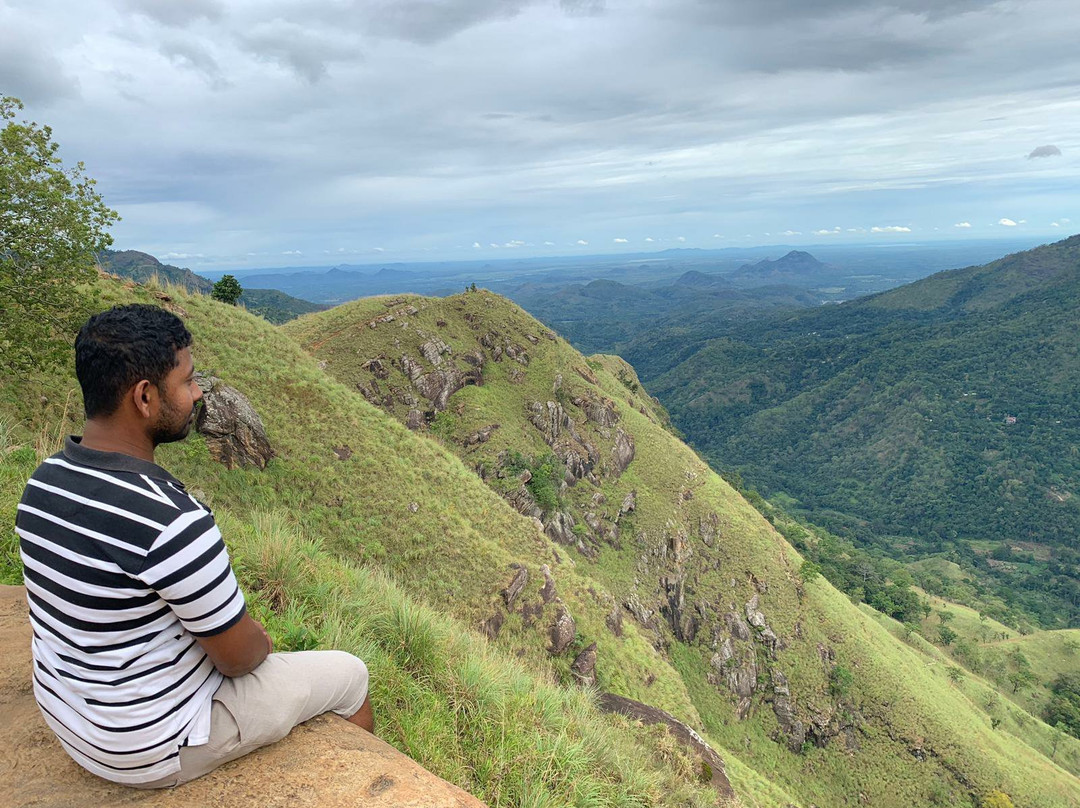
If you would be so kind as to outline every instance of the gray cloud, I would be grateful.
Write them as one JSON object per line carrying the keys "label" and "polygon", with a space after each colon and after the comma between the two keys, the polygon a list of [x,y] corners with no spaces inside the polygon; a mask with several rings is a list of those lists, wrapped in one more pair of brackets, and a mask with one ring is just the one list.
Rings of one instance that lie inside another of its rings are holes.
{"label": "gray cloud", "polygon": [[79,93],[79,83],[77,77],[66,70],[55,56],[39,47],[43,33],[16,25],[6,26],[0,17],[0,95],[14,95],[27,103],[46,105],[63,99],[77,97]]}
{"label": "gray cloud", "polygon": [[328,64],[341,61],[358,60],[362,57],[358,48],[345,42],[328,32],[306,30],[298,25],[277,20],[239,37],[244,50],[265,61],[275,63],[291,71],[309,83],[314,84],[327,74]]}
{"label": "gray cloud", "polygon": [[382,2],[363,2],[353,7],[361,11],[359,21],[371,35],[393,37],[420,44],[434,44],[474,26],[492,19],[508,19],[517,16],[531,0],[462,0],[455,2],[448,0],[382,0]]}
{"label": "gray cloud", "polygon": [[[1069,12],[1074,0],[1029,0],[1028,5],[915,2],[713,2],[625,0],[616,5],[572,0],[402,0],[236,0],[190,12],[131,13],[130,0],[0,0],[0,40],[12,29],[25,41],[48,42],[45,58],[0,47],[0,89],[50,107],[26,113],[52,123],[66,155],[85,159],[106,197],[125,217],[116,230],[118,245],[256,262],[297,248],[309,257],[342,248],[368,256],[375,245],[391,254],[495,243],[613,245],[615,235],[636,244],[702,239],[713,247],[713,234],[810,232],[841,225],[839,239],[897,222],[921,235],[936,225],[956,236],[955,222],[997,222],[1003,211],[1022,210],[1032,223],[1073,216],[1080,167],[1060,160],[1052,177],[1010,157],[1052,139],[1067,152],[1080,129],[1078,19]],[[30,74],[46,84],[35,99],[26,94]]]}
{"label": "gray cloud", "polygon": [[1056,145],[1045,145],[1036,148],[1027,155],[1027,159],[1038,158],[1042,158],[1054,156],[1061,156],[1062,152]]}
{"label": "gray cloud", "polygon": [[171,39],[163,42],[160,49],[161,53],[168,58],[175,64],[194,70],[210,80],[213,85],[219,89],[227,86],[227,82],[224,78],[220,67],[212,55],[196,41],[188,40]]}
{"label": "gray cloud", "polygon": [[185,27],[200,19],[212,21],[220,20],[224,15],[224,8],[220,0],[123,0],[124,6],[130,10],[143,15],[163,25],[171,27]]}

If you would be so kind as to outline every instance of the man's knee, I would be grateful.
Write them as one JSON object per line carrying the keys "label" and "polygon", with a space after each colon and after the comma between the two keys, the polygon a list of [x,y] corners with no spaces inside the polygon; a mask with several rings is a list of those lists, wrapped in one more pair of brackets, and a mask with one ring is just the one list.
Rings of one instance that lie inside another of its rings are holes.
{"label": "man's knee", "polygon": [[365,663],[355,655],[342,651],[333,650],[324,652],[333,656],[334,668],[342,678],[343,694],[338,706],[333,710],[340,715],[348,717],[358,711],[368,697],[369,689],[369,672]]}

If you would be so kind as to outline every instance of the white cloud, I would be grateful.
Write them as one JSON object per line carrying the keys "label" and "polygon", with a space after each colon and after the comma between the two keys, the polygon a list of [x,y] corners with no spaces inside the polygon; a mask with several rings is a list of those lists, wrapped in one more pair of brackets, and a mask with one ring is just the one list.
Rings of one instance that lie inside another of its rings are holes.
{"label": "white cloud", "polygon": [[643,240],[646,242],[650,243],[654,242],[654,239],[651,237],[647,237]]}
{"label": "white cloud", "polygon": [[372,247],[373,251],[379,253],[385,252],[384,248],[380,247]]}
{"label": "white cloud", "polygon": [[629,243],[628,242],[628,240],[624,238],[615,238],[613,239],[614,243],[623,244]]}
{"label": "white cloud", "polygon": [[968,229],[972,227],[971,223],[967,221],[963,221],[954,224],[953,226],[956,228]]}
{"label": "white cloud", "polygon": [[1067,224],[1070,223],[1070,219],[1066,217],[1063,217],[1058,220],[1063,224]]}
{"label": "white cloud", "polygon": [[482,248],[480,243],[474,241],[473,245],[472,245],[474,249],[480,249]]}
{"label": "white cloud", "polygon": [[1053,227],[1061,227],[1061,225],[1059,222],[1055,221],[1056,222],[1051,222],[1050,226]]}
{"label": "white cloud", "polygon": [[583,246],[588,246],[588,241],[581,239],[579,239],[576,243],[576,245]]}
{"label": "white cloud", "polygon": [[508,248],[517,248],[525,246],[526,242],[519,240],[511,240],[503,245]]}
{"label": "white cloud", "polygon": [[281,255],[300,255],[303,253],[299,250],[289,250],[281,252]]}
{"label": "white cloud", "polygon": [[681,243],[685,243],[686,239],[685,237],[681,236],[680,236],[676,238],[676,241]]}
{"label": "white cloud", "polygon": [[197,258],[201,259],[205,256],[201,253],[193,253],[169,252],[159,256],[160,260],[167,260],[190,259]]}
{"label": "white cloud", "polygon": [[1007,218],[1001,218],[998,222],[999,225],[1009,227],[1013,227],[1017,226],[1017,222],[1011,219]]}
{"label": "white cloud", "polygon": [[781,235],[786,236],[791,236],[802,235],[801,231],[789,230],[782,231]]}
{"label": "white cloud", "polygon": [[491,243],[488,245],[492,248],[498,249],[499,247],[499,245],[495,243]]}
{"label": "white cloud", "polygon": [[813,231],[813,234],[822,236],[827,235],[832,235],[837,234],[841,232],[841,229],[838,225],[831,230],[825,229],[821,229]]}
{"label": "white cloud", "polygon": [[555,246],[555,243],[551,241],[545,241],[543,242],[544,246]]}
{"label": "white cloud", "polygon": [[716,239],[722,239],[725,237],[724,236],[718,233],[714,233],[712,237]]}
{"label": "white cloud", "polygon": [[875,226],[870,229],[872,233],[911,233],[911,227],[893,225],[895,226]]}

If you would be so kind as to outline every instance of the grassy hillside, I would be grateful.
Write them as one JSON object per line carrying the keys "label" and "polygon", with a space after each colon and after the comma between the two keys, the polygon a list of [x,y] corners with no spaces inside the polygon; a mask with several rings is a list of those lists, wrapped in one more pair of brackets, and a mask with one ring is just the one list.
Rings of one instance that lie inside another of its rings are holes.
{"label": "grassy hillside", "polygon": [[1080,529],[1080,420],[1080,358],[1075,337],[1080,296],[1080,236],[978,267],[946,272],[868,299],[758,323],[733,336],[680,347],[687,359],[646,383],[667,405],[677,426],[720,468],[737,473],[769,498],[781,497],[812,521],[907,562],[937,554],[978,577],[984,610],[1016,626],[1031,618],[1050,628],[1080,625],[1080,560],[1074,539]]}
{"label": "grassy hillside", "polygon": [[[284,328],[337,380],[458,455],[491,489],[545,526],[562,573],[569,563],[597,594],[581,604],[596,611],[600,630],[577,630],[584,643],[598,642],[598,685],[651,703],[655,689],[675,672],[694,708],[688,718],[733,761],[732,772],[753,772],[801,803],[832,805],[970,804],[999,787],[1021,804],[1064,804],[1080,795],[1077,779],[1025,745],[1022,735],[992,729],[990,717],[913,649],[821,579],[804,584],[798,574],[801,559],[765,519],[664,427],[662,411],[645,396],[632,369],[616,357],[583,357],[525,313],[483,290],[439,300],[406,296],[362,300],[297,320]],[[633,627],[657,653],[643,679],[604,664],[623,641],[612,628],[617,616],[624,630]],[[620,471],[614,460],[620,432],[633,439],[633,460]],[[517,625],[507,620],[498,641],[516,642]],[[633,492],[633,511],[622,507]],[[552,420],[562,425],[553,437]]]}

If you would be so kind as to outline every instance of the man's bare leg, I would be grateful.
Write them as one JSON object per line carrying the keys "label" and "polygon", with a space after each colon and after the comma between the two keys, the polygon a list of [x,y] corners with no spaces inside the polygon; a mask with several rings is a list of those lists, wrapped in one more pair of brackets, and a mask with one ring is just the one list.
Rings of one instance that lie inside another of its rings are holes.
{"label": "man's bare leg", "polygon": [[359,710],[354,714],[346,719],[350,722],[362,728],[370,733],[374,733],[374,719],[369,695],[364,701]]}

